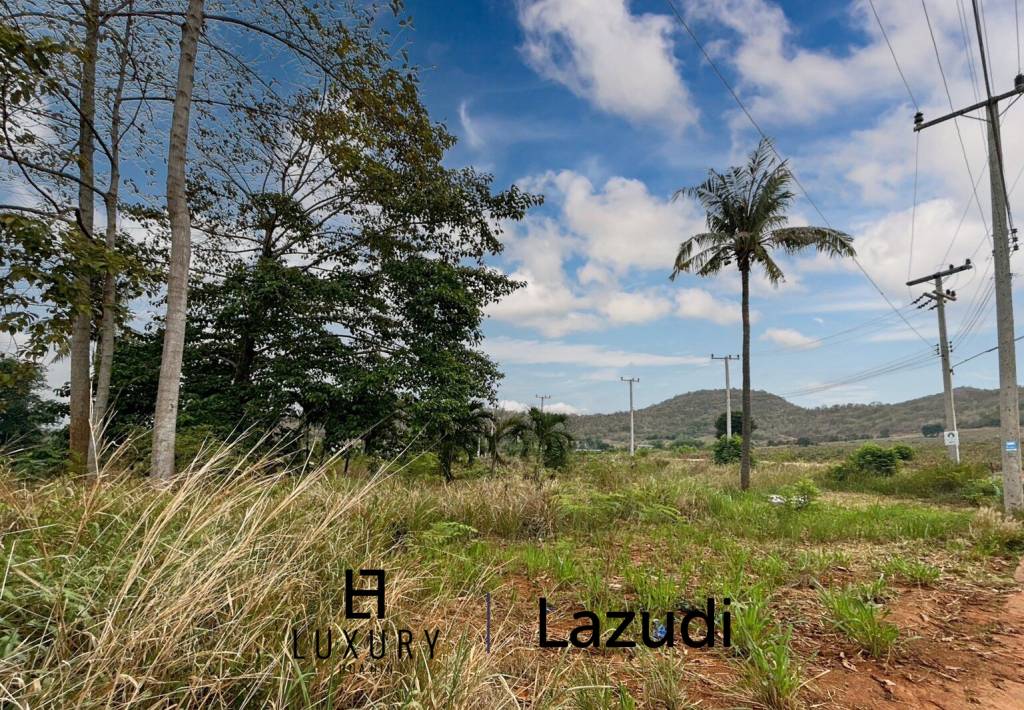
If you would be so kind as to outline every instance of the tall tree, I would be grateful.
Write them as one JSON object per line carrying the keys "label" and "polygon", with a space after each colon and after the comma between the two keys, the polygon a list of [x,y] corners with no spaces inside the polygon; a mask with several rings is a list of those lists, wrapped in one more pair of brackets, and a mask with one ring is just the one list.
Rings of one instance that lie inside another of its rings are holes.
{"label": "tall tree", "polygon": [[747,490],[750,482],[752,421],[750,369],[750,274],[755,267],[761,267],[771,285],[777,285],[785,276],[773,256],[776,251],[794,253],[810,248],[829,256],[855,256],[851,237],[839,231],[823,227],[786,227],[786,214],[795,196],[790,187],[794,178],[785,161],[778,161],[772,143],[764,138],[750,155],[746,165],[732,168],[723,173],[709,170],[707,179],[699,185],[678,190],[673,197],[688,196],[696,198],[706,211],[707,232],[692,236],[681,243],[670,278],[674,279],[683,271],[711,277],[734,262],[741,275],[742,347],[742,416],[741,488]]}
{"label": "tall tree", "polygon": [[186,167],[190,114],[199,37],[202,30],[204,0],[189,0],[186,18],[182,25],[176,89],[171,122],[167,166],[167,205],[171,234],[171,247],[168,271],[164,338],[153,428],[152,475],[166,480],[174,474],[176,428],[180,382],[187,316],[187,295],[191,249],[191,217],[186,192]]}
{"label": "tall tree", "polygon": [[[76,218],[83,240],[93,241],[95,221],[95,132],[96,118],[96,79],[100,29],[99,0],[87,0],[84,6],[84,36],[81,53],[78,112],[79,116],[79,136],[77,162],[79,167],[78,202]],[[72,469],[88,466],[91,471],[96,469],[91,423],[91,408],[92,392],[91,383],[92,279],[88,270],[81,268],[76,280],[76,287],[79,293],[78,304],[72,325],[70,361],[70,406],[69,443]]]}

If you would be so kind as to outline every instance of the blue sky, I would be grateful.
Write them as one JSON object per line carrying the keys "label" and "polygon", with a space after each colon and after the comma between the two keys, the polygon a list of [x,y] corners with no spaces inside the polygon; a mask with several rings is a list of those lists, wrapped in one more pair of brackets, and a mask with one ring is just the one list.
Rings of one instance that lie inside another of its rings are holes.
{"label": "blue sky", "polygon": [[[491,171],[499,185],[517,183],[547,197],[525,222],[506,226],[506,252],[493,264],[529,285],[489,311],[485,346],[506,372],[499,399],[524,405],[543,392],[565,411],[605,412],[626,407],[626,389],[619,376],[636,376],[638,407],[687,391],[722,386],[721,363],[710,364],[708,354],[739,351],[738,277],[667,279],[678,242],[702,228],[703,216],[694,203],[670,200],[674,189],[699,182],[708,166],[722,169],[741,161],[758,139],[752,127],[663,0],[408,0],[415,27],[395,38],[423,69],[423,93],[433,115],[461,138],[449,161]],[[948,309],[955,361],[994,344],[987,184],[981,122],[960,120],[967,161],[952,122],[915,136],[911,129],[915,104],[930,118],[950,109],[923,11],[918,3],[876,0],[875,5],[912,92],[909,96],[867,2],[700,0],[676,3],[755,119],[771,135],[830,224],[853,235],[864,269],[898,307],[921,294],[904,286],[906,279],[973,256],[978,268],[951,281],[960,299]],[[780,288],[754,283],[753,386],[779,393],[804,406],[847,402],[898,401],[940,390],[939,363],[926,359],[937,333],[933,311],[903,310],[920,337],[894,313],[854,263],[829,263],[811,255],[783,259],[788,279]],[[973,32],[968,55],[957,2],[930,0],[927,6],[953,104],[974,103],[980,85]],[[984,7],[997,91],[1011,88],[1019,59],[1013,0],[989,0]],[[1023,107],[1014,106],[1003,117],[1008,182],[1013,184],[1024,158]],[[994,353],[957,368],[955,385],[997,386]],[[900,359],[916,359],[920,367],[817,391],[806,391]],[[791,215],[792,224],[823,222],[814,207],[800,198]],[[1020,213],[1022,185],[1010,201]],[[976,201],[968,174],[980,182]]]}

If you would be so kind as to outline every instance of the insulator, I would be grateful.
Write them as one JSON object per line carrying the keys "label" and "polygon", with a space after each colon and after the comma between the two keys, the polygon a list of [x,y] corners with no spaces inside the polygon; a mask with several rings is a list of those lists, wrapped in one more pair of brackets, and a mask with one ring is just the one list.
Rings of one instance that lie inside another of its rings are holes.
{"label": "insulator", "polygon": [[[916,126],[922,124],[924,120],[922,111],[917,111],[914,116],[914,125]],[[1020,78],[1022,77],[1017,77]]]}

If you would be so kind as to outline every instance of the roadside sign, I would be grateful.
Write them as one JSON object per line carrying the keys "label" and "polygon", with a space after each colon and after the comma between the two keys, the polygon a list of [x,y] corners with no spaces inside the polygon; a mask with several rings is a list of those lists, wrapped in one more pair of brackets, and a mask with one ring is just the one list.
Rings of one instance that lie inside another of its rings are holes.
{"label": "roadside sign", "polygon": [[959,438],[958,431],[954,430],[952,431],[944,431],[944,441],[946,446],[959,446]]}
{"label": "roadside sign", "polygon": [[1014,453],[1018,451],[1018,442],[1014,441],[1006,441],[1005,444],[1005,451],[1007,452]]}

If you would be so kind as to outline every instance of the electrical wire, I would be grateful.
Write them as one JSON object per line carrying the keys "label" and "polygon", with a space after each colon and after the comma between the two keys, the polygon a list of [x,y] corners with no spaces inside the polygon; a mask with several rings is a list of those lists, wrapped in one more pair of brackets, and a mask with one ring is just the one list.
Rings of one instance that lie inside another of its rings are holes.
{"label": "electrical wire", "polygon": [[[999,349],[999,345],[997,345],[979,352],[952,365],[951,366],[951,370],[963,364],[983,355],[993,352]],[[1024,338],[1024,334],[1015,338],[1014,343]]]}
{"label": "electrical wire", "polygon": [[[955,110],[954,105],[935,36],[927,7],[926,0],[921,0],[921,2],[940,74],[951,112]],[[985,225],[985,211],[981,204],[966,148],[957,117],[953,117],[953,121],[963,157],[981,219]],[[986,83],[987,81],[987,68],[986,70]]]}
{"label": "electrical wire", "polygon": [[877,24],[888,47],[897,70],[910,98],[911,102],[914,106],[915,110],[919,110],[919,106],[915,98],[908,82],[897,59],[896,54],[878,14],[874,0],[869,0],[870,5]]}
{"label": "electrical wire", "polygon": [[930,366],[939,355],[931,349],[929,351],[921,352],[895,359],[881,365],[851,374],[839,379],[815,385],[784,393],[779,396],[794,397],[807,396],[843,386],[847,386],[898,372]]}
{"label": "electrical wire", "polygon": [[[861,337],[859,331],[872,326],[878,326],[891,319],[897,314],[893,312],[888,312],[834,333],[811,340],[804,343],[753,352],[752,355],[765,356],[803,351],[847,342]],[[901,310],[914,310],[912,303],[900,307]]]}
{"label": "electrical wire", "polygon": [[[767,141],[768,137],[757,122],[713,60],[708,52],[675,4],[674,0],[665,0],[674,15],[694,42],[712,69],[761,138]],[[893,311],[897,312],[910,330],[923,342],[930,345],[924,337],[904,316],[868,272],[857,257],[853,255],[852,260],[867,280],[882,297]],[[829,229],[833,229],[829,221],[804,187],[794,171],[790,171],[795,183],[805,198]],[[780,161],[785,160],[773,143],[769,141],[772,151]]]}
{"label": "electrical wire", "polygon": [[1014,5],[1014,10],[1017,50],[1018,74],[1022,74],[1021,50],[1020,27],[1020,0],[1015,0]]}

